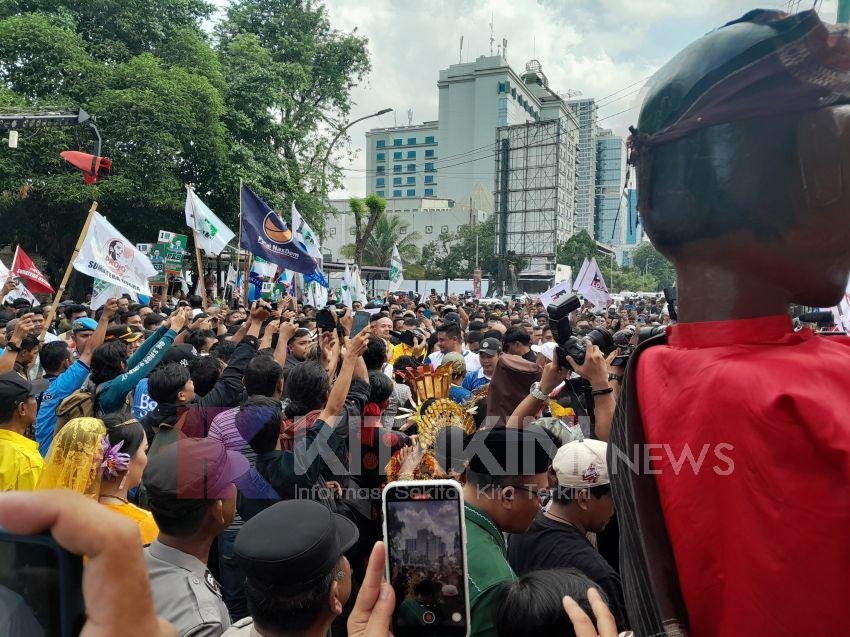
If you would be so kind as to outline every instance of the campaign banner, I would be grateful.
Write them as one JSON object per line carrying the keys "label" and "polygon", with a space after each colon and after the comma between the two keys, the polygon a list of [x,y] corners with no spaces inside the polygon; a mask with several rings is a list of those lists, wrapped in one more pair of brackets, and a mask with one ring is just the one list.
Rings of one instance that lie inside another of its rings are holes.
{"label": "campaign banner", "polygon": [[540,301],[545,308],[554,303],[560,300],[564,297],[570,295],[571,291],[571,283],[569,280],[565,280],[547,290],[540,295]]}
{"label": "campaign banner", "polygon": [[178,274],[182,271],[183,263],[187,248],[187,235],[178,234],[173,232],[160,230],[158,243],[166,247],[165,252],[164,269],[167,274]]}
{"label": "campaign banner", "polygon": [[147,296],[151,294],[148,284],[148,279],[157,273],[149,257],[139,251],[99,213],[94,212],[80,251],[72,266],[79,272],[100,280],[117,285],[121,289]]}

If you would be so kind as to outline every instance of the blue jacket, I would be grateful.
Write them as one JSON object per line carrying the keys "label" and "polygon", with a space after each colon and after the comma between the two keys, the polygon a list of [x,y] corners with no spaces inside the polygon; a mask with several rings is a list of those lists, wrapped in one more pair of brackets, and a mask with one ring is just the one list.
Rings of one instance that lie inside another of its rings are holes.
{"label": "blue jacket", "polygon": [[78,360],[56,378],[48,379],[51,385],[43,392],[35,426],[35,434],[41,456],[46,456],[52,442],[57,419],[56,410],[62,401],[76,391],[82,388],[89,374],[89,367]]}
{"label": "blue jacket", "polygon": [[489,383],[489,379],[483,376],[483,372],[479,370],[468,372],[463,380],[462,387],[473,393],[477,389]]}

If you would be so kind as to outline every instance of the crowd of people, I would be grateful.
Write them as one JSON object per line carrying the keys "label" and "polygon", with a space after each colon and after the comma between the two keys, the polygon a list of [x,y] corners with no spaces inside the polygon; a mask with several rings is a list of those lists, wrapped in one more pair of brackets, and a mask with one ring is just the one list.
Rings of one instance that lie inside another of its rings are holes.
{"label": "crowd of people", "polygon": [[[604,436],[610,428],[619,372],[609,364],[647,326],[668,320],[655,298],[628,299],[601,312],[586,306],[574,315],[578,335],[600,328],[614,331],[623,344],[604,354],[592,345],[573,375],[556,360],[553,333],[541,302],[528,297],[484,305],[469,296],[421,297],[398,293],[352,309],[330,306],[321,311],[288,298],[276,303],[206,305],[198,295],[136,304],[127,298],[111,299],[95,311],[71,299],[61,301],[49,326],[50,307],[32,307],[16,299],[0,312],[0,491],[69,489],[134,523],[156,613],[183,635],[258,634],[344,634],[359,592],[370,578],[369,561],[381,537],[381,488],[390,480],[449,477],[465,484],[472,635],[517,634],[496,599],[520,599],[510,587],[526,583],[526,575],[546,569],[586,612],[592,612],[587,589],[598,589],[624,631],[627,627],[614,552],[602,557],[592,534],[603,531],[613,512],[606,486]],[[475,423],[462,432],[451,416],[428,417],[413,376],[440,373],[447,383],[444,397]],[[464,452],[476,433],[503,460],[514,448],[535,447],[535,465],[505,470]],[[553,542],[567,548],[547,556],[521,549],[523,533],[539,530],[554,531]],[[464,587],[457,582],[438,591],[415,590],[443,606],[455,605]],[[588,467],[600,472],[591,488],[569,495]],[[324,546],[313,546],[316,537],[337,526],[342,530]],[[368,326],[353,334],[356,312],[369,312]],[[559,595],[556,610],[570,624]],[[333,329],[316,326],[331,317]],[[561,462],[555,450],[574,460]]]}

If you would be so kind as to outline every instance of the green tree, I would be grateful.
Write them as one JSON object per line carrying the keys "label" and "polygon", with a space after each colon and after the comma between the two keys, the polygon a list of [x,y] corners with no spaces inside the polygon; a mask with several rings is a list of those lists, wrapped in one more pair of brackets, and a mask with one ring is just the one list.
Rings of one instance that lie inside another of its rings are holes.
{"label": "green tree", "polygon": [[557,246],[557,263],[571,266],[574,272],[577,273],[585,258],[590,259],[594,258],[597,254],[597,245],[595,240],[583,229],[574,234],[565,242]]}
{"label": "green tree", "polygon": [[657,291],[674,285],[676,280],[676,273],[674,265],[653,247],[651,243],[647,242],[639,245],[631,252],[631,259],[633,267],[643,273],[651,274],[657,280],[657,287],[652,289]]}
{"label": "green tree", "polygon": [[[409,224],[397,216],[389,216],[384,213],[378,218],[371,232],[366,239],[363,254],[363,265],[369,265],[383,267],[388,267],[390,263],[394,246],[398,246],[399,254],[404,265],[414,263],[419,257],[419,251],[415,243],[420,240],[421,236],[418,232],[407,232]],[[356,244],[347,244],[341,248],[342,257],[353,258],[356,251]]]}
{"label": "green tree", "polygon": [[317,233],[323,234],[325,216],[328,212],[327,189],[341,186],[341,172],[334,163],[325,164],[324,159],[330,140],[348,117],[352,106],[350,88],[363,79],[370,69],[366,39],[354,33],[344,33],[331,27],[325,7],[310,0],[233,0],[227,7],[225,18],[216,28],[226,78],[231,87],[227,94],[228,123],[238,144],[233,155],[233,164],[263,168],[262,172],[252,174],[252,185],[274,205],[281,206],[295,199],[301,212]]}
{"label": "green tree", "polygon": [[658,289],[658,280],[651,274],[644,275],[643,272],[634,268],[627,267],[620,269],[615,269],[610,287],[612,292],[630,291],[634,292],[639,291],[654,291]]}
{"label": "green tree", "polygon": [[355,239],[349,258],[353,258],[357,266],[362,265],[367,242],[371,236],[374,228],[380,218],[384,217],[387,201],[375,194],[369,194],[364,200],[354,197],[349,200],[349,206],[355,222]]}
{"label": "green tree", "polygon": [[84,129],[24,131],[17,150],[4,152],[0,167],[0,216],[4,243],[19,242],[46,258],[46,269],[54,282],[65,267],[91,201],[98,200],[100,211],[132,241],[150,241],[159,229],[180,230],[185,192],[182,186],[189,182],[199,185],[199,192],[207,192],[226,169],[227,132],[222,119],[224,104],[220,93],[207,77],[148,52],[128,57],[123,52],[113,57],[121,62],[106,64],[90,53],[94,44],[72,29],[78,21],[68,18],[68,8],[59,5],[56,14],[27,13],[0,20],[0,84],[10,89],[3,101],[19,110],[33,110],[48,105],[71,109],[82,107],[96,116],[103,140],[102,154],[113,159],[113,175],[94,186],[84,186],[80,174],[62,162],[58,152],[67,149],[91,150],[90,133]]}

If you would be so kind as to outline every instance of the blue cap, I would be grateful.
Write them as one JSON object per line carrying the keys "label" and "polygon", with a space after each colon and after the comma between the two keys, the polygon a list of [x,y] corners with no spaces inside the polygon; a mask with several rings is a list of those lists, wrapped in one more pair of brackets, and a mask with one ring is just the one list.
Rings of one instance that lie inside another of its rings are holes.
{"label": "blue cap", "polygon": [[97,326],[97,322],[91,318],[86,317],[75,320],[72,327],[72,332],[88,331],[92,331],[96,330]]}

